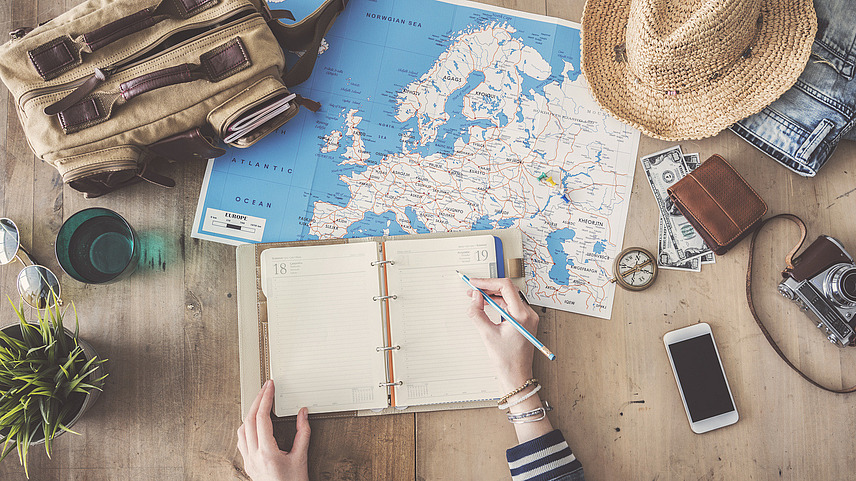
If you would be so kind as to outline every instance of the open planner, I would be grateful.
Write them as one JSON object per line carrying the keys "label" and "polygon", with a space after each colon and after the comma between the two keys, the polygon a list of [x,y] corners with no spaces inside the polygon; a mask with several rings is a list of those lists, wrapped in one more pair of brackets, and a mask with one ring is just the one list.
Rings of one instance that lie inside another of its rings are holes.
{"label": "open planner", "polygon": [[[320,242],[284,243],[239,247],[239,312],[249,313],[246,303],[255,300],[256,316],[239,314],[240,333],[253,335],[247,328],[256,322],[259,346],[254,349],[243,335],[241,341],[242,375],[242,404],[247,407],[265,378],[270,377],[276,384],[275,415],[290,416],[306,405],[311,413],[339,413],[347,415],[397,411],[408,409],[428,410],[482,406],[499,397],[499,387],[485,347],[472,320],[465,314],[471,301],[456,270],[472,277],[522,277],[520,233],[502,233],[506,241],[488,231],[470,233],[400,236]],[[248,279],[249,258],[254,260],[254,300],[241,285],[241,273]],[[508,239],[512,239],[513,262],[507,264]],[[258,370],[251,365],[256,358]]]}

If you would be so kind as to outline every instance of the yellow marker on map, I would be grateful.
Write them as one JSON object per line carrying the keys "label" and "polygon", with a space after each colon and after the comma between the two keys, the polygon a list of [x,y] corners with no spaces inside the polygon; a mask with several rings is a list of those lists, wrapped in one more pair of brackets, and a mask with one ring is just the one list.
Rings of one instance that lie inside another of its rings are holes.
{"label": "yellow marker on map", "polygon": [[553,188],[556,193],[559,194],[563,201],[570,204],[570,198],[564,188],[563,184],[555,182],[557,181],[552,177],[557,176],[560,180],[561,178],[552,172],[548,173],[544,173],[540,174],[537,178],[538,181],[549,186]]}

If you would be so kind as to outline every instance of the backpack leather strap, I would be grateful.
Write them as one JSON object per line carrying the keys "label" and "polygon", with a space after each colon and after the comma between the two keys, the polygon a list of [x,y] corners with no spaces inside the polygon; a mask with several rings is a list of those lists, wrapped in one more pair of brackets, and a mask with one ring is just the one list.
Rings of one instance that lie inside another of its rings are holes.
{"label": "backpack leather strap", "polygon": [[[314,67],[323,38],[329,30],[338,16],[346,6],[349,0],[327,0],[314,11],[314,12],[295,24],[287,25],[277,21],[276,15],[268,13],[271,18],[268,24],[284,51],[304,52],[294,64],[283,76],[283,83],[289,88],[308,79]],[[264,2],[263,8],[268,8]]]}
{"label": "backpack leather strap", "polygon": [[109,44],[150,27],[168,18],[187,18],[217,4],[216,0],[164,0],[156,7],[147,8],[109,23],[73,39],[67,35],[58,37],[29,51],[28,54],[35,69],[44,80],[49,80],[57,77],[66,71],[82,63],[82,53],[91,53]]}
{"label": "backpack leather strap", "polygon": [[791,214],[780,214],[762,221],[753,234],[751,240],[746,281],[746,292],[748,304],[751,312],[757,324],[765,338],[781,359],[804,379],[813,385],[829,392],[842,394],[856,392],[856,386],[843,389],[837,389],[825,386],[816,381],[798,368],[793,364],[779,347],[770,334],[759,317],[754,305],[752,294],[752,273],[753,261],[756,239],[761,230],[766,224],[775,219],[782,218],[790,220],[800,227],[801,235],[800,242],[786,255],[786,270],[793,270],[793,258],[796,253],[802,246],[806,237],[807,232],[805,224],[799,217]]}

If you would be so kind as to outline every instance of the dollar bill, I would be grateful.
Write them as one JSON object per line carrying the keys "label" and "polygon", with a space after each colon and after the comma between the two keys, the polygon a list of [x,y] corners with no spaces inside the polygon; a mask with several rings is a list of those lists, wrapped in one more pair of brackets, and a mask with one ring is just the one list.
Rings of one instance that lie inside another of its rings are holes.
{"label": "dollar bill", "polygon": [[[699,153],[690,153],[683,156],[685,166],[687,167],[687,172],[691,172],[697,168],[701,163]],[[701,256],[701,264],[713,264],[716,262],[714,253],[710,252]],[[662,224],[663,220],[661,215],[660,221]]]}
{"label": "dollar bill", "polygon": [[661,214],[659,217],[658,226],[658,266],[667,269],[686,270],[700,272],[700,265],[715,263],[715,260],[707,260],[714,257],[713,253],[707,254],[688,260],[682,262],[677,260],[677,252],[672,242],[665,229],[665,223]]}
{"label": "dollar bill", "polygon": [[659,223],[658,246],[658,253],[657,264],[659,268],[698,272],[701,270],[701,257],[697,257],[692,259],[682,261],[678,259],[678,254],[666,230],[665,224],[661,214]]}
{"label": "dollar bill", "polygon": [[687,171],[680,146],[676,146],[644,157],[640,159],[664,222],[665,231],[674,245],[674,250],[677,254],[676,264],[712,252],[705,244],[703,240],[669,197],[667,189],[686,175]]}

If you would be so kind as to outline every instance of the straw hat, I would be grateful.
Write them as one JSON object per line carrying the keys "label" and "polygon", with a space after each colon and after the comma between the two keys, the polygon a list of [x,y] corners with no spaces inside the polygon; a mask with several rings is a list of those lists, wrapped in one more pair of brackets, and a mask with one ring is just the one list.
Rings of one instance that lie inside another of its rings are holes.
{"label": "straw hat", "polygon": [[582,19],[582,68],[595,99],[608,112],[652,137],[668,140],[698,139],[714,135],[739,120],[762,110],[794,84],[808,61],[817,27],[817,19],[811,0],[587,0]]}

